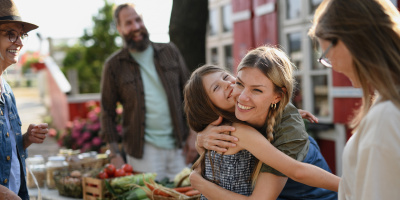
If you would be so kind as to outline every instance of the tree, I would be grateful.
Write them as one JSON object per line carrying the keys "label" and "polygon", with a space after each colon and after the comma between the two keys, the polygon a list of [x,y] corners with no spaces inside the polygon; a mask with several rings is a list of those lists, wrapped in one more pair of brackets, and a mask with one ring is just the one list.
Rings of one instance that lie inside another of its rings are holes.
{"label": "tree", "polygon": [[192,71],[206,62],[205,50],[206,38],[206,30],[208,18],[208,0],[173,0],[170,23],[169,27],[170,39],[180,50],[184,58],[188,68]]}
{"label": "tree", "polygon": [[119,48],[116,44],[116,40],[119,36],[113,21],[113,9],[114,4],[110,4],[105,0],[104,0],[105,4],[104,7],[100,9],[97,15],[93,17],[94,26],[91,30],[87,29],[84,31],[84,35],[80,38],[80,42],[73,47],[69,49],[63,63],[63,70],[65,74],[69,69],[76,69],[78,73],[79,89],[81,93],[96,93],[100,92],[100,85],[102,68],[106,58]]}

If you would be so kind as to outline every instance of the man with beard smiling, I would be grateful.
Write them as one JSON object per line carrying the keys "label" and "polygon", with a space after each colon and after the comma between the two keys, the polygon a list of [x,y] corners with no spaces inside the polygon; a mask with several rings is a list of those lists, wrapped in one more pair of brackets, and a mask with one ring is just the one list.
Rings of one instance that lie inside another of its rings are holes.
{"label": "man with beard smiling", "polygon": [[167,176],[170,180],[188,164],[192,162],[197,156],[195,145],[196,134],[188,128],[183,111],[183,87],[189,77],[189,72],[186,67],[183,58],[175,45],[171,43],[166,44],[154,43],[149,40],[149,34],[140,15],[136,12],[134,4],[121,4],[115,9],[114,18],[119,34],[123,37],[124,47],[109,57],[104,65],[101,86],[101,105],[102,109],[101,130],[107,141],[111,152],[111,162],[118,168],[125,162],[120,153],[117,142],[119,137],[116,121],[116,103],[120,102],[123,107],[122,141],[127,163],[131,164],[136,172],[156,172],[158,181]]}

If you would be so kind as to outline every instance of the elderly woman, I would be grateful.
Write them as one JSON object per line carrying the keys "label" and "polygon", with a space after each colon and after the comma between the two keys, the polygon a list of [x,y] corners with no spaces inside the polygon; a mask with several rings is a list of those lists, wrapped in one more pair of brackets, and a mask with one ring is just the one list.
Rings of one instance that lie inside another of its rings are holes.
{"label": "elderly woman", "polygon": [[[38,125],[30,124],[26,134],[21,134],[21,121],[18,114],[14,95],[8,83],[0,76],[0,87],[1,91],[0,106],[0,182],[0,199],[18,199],[18,196],[23,199],[29,199],[25,177],[26,176],[25,159],[27,156],[27,147],[34,143],[42,143],[46,137],[48,124],[40,124]],[[19,53],[23,46],[23,42],[26,37],[28,32],[38,27],[36,25],[21,21],[18,11],[12,0],[0,0],[0,75],[11,65],[17,63]]]}

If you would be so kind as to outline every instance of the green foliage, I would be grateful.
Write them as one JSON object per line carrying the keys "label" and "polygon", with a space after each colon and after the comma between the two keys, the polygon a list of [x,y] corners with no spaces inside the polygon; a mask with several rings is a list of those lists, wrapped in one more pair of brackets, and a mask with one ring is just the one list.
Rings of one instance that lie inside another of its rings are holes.
{"label": "green foliage", "polygon": [[39,62],[39,58],[37,57],[30,57],[30,59],[29,57],[23,65],[22,68],[22,73],[25,74],[27,73],[30,68],[31,70],[31,65],[35,63],[38,63]]}
{"label": "green foliage", "polygon": [[94,26],[91,30],[87,29],[84,31],[84,35],[80,39],[79,43],[67,50],[67,54],[63,62],[63,71],[65,75],[69,69],[76,69],[78,73],[79,87],[80,93],[96,93],[100,92],[100,85],[102,69],[104,63],[107,57],[111,55],[115,51],[119,49],[115,42],[117,37],[119,36],[113,21],[113,8],[114,4],[110,4],[105,0],[104,0],[105,4],[103,8],[100,9],[97,15],[92,17]]}

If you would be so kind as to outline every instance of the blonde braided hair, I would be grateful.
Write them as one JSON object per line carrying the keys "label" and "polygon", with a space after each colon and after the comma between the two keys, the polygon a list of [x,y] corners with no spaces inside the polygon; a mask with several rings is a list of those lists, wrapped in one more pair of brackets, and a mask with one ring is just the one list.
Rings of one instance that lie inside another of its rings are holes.
{"label": "blonde braided hair", "polygon": [[[272,107],[274,108],[269,108],[267,119],[264,124],[262,130],[265,130],[266,137],[271,143],[274,139],[273,133],[275,125],[280,123],[280,119],[282,115],[284,109],[289,102],[292,96],[295,83],[296,82],[293,76],[293,72],[295,67],[286,54],[280,49],[276,47],[268,46],[262,46],[250,51],[246,55],[242,60],[238,66],[238,72],[244,68],[256,68],[260,70],[274,85],[274,92],[280,95],[281,98],[279,102],[274,102],[277,104]],[[257,178],[259,172],[261,168],[261,162],[259,162],[252,176],[253,184],[254,184]]]}

